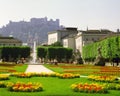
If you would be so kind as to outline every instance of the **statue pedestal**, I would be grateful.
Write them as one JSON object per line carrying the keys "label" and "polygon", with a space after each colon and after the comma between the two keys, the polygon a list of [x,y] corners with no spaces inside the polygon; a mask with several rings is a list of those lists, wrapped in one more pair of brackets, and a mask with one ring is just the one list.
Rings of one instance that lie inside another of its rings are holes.
{"label": "statue pedestal", "polygon": [[105,66],[105,61],[103,57],[99,55],[100,56],[97,56],[94,62],[94,65],[99,66]]}

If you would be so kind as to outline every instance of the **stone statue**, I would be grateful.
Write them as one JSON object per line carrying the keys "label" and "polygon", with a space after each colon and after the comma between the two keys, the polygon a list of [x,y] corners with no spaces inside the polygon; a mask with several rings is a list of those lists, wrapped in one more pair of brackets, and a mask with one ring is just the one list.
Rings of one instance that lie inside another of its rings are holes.
{"label": "stone statue", "polygon": [[78,64],[83,64],[83,60],[82,59],[81,54],[78,49],[77,49],[75,53],[74,54],[74,59],[77,65]]}
{"label": "stone statue", "polygon": [[97,50],[98,52],[98,56],[97,54],[96,58],[94,62],[94,65],[101,66],[105,66],[105,61],[101,53],[101,51],[102,47],[100,45]]}

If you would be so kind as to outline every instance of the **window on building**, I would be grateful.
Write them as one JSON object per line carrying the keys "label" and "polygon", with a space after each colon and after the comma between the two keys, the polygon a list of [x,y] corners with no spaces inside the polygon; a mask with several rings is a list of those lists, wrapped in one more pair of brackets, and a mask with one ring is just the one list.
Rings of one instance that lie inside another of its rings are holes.
{"label": "window on building", "polygon": [[67,42],[63,41],[65,42],[63,43],[64,47],[67,47],[68,46]]}

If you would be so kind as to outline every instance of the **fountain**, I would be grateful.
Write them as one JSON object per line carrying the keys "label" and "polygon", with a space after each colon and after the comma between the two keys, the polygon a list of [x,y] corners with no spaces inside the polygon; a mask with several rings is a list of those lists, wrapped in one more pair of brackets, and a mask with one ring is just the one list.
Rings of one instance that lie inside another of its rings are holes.
{"label": "fountain", "polygon": [[36,41],[34,41],[33,48],[32,58],[33,58],[31,63],[36,64],[37,57],[36,50]]}

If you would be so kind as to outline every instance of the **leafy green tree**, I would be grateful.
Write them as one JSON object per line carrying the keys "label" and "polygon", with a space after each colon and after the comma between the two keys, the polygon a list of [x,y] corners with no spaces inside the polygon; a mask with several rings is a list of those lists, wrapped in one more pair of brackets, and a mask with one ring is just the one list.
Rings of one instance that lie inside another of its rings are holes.
{"label": "leafy green tree", "polygon": [[63,47],[62,43],[58,41],[52,44],[51,45],[51,46],[58,47]]}
{"label": "leafy green tree", "polygon": [[97,54],[97,49],[100,45],[102,47],[101,51],[102,55],[105,59],[105,60],[110,61],[114,58],[115,58],[116,54],[120,59],[120,36],[114,36],[103,40],[99,42],[94,43],[84,46],[83,49],[82,55],[84,59],[84,60],[89,61],[94,60],[96,58]]}

